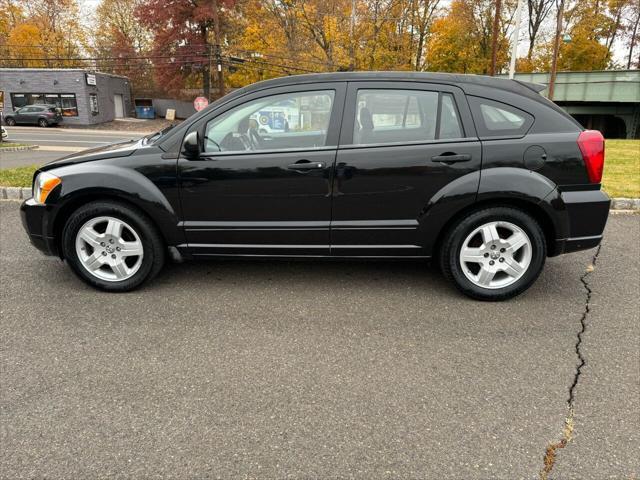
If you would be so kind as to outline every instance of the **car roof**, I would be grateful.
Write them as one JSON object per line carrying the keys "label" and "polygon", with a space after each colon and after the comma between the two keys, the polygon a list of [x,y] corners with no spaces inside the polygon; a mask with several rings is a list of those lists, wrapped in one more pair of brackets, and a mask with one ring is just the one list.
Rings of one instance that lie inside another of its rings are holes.
{"label": "car roof", "polygon": [[25,105],[19,108],[35,107],[40,108],[57,108],[57,106],[53,104],[32,104],[30,105]]}
{"label": "car roof", "polygon": [[494,88],[501,90],[506,90],[523,95],[529,96],[537,93],[544,89],[544,85],[502,78],[491,77],[482,75],[424,72],[394,71],[369,71],[365,72],[336,72],[296,75],[276,78],[255,83],[241,89],[243,93],[261,89],[305,83],[333,82],[348,81],[414,81],[458,85],[464,89],[464,85]]}

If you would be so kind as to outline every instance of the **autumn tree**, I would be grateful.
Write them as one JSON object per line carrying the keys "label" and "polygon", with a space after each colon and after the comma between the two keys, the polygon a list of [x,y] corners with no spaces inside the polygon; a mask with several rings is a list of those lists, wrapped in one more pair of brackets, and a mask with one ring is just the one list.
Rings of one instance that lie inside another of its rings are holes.
{"label": "autumn tree", "polygon": [[2,0],[0,18],[0,40],[4,39],[3,64],[10,66],[35,67],[67,67],[80,65],[76,58],[80,56],[86,43],[85,31],[81,21],[79,7],[75,0]]}
{"label": "autumn tree", "polygon": [[533,56],[534,50],[540,29],[554,7],[555,0],[527,0],[527,4],[529,13],[528,26],[529,41],[528,43],[527,58],[530,62]]}
{"label": "autumn tree", "polygon": [[157,83],[166,91],[174,94],[179,92],[190,82],[199,77],[206,97],[210,95],[210,63],[215,55],[213,39],[213,23],[216,13],[221,20],[221,24],[225,26],[225,18],[228,14],[228,10],[234,7],[234,0],[217,0],[218,10],[214,13],[211,0],[176,0],[169,2],[162,0],[142,0],[135,10],[135,18],[146,28],[153,33],[152,45],[150,52],[154,59],[154,72]]}
{"label": "autumn tree", "polygon": [[[447,15],[436,20],[433,25],[431,38],[428,44],[426,59],[426,65],[428,69],[433,71],[486,74],[490,71],[491,59],[492,27],[494,16],[494,2],[487,0],[453,0],[449,11]],[[505,2],[502,16],[500,20],[497,55],[497,70],[501,69],[507,66],[509,44],[507,36],[507,29],[513,10],[512,2]]]}
{"label": "autumn tree", "polygon": [[90,50],[96,59],[96,65],[100,70],[129,77],[134,88],[138,92],[149,92],[153,90],[153,67],[151,59],[143,58],[150,52],[152,35],[135,17],[136,9],[142,5],[142,0],[102,0],[96,10],[96,18],[93,39],[93,45]]}

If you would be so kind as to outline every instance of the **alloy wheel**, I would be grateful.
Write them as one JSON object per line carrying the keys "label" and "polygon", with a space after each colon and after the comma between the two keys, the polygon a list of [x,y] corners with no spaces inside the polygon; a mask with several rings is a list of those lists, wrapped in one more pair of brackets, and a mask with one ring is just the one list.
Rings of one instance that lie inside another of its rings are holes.
{"label": "alloy wheel", "polygon": [[92,219],[85,223],[78,231],[75,244],[77,256],[82,266],[92,275],[105,281],[118,282],[132,277],[141,267],[144,254],[144,249],[139,235],[130,225],[118,218],[107,216],[100,216]]}
{"label": "alloy wheel", "polygon": [[530,239],[523,229],[512,223],[503,221],[493,221],[480,226],[471,232],[464,241],[460,251],[459,258],[463,273],[473,284],[482,288],[493,289],[503,288],[516,282],[525,274],[531,262],[532,256],[532,245]]}

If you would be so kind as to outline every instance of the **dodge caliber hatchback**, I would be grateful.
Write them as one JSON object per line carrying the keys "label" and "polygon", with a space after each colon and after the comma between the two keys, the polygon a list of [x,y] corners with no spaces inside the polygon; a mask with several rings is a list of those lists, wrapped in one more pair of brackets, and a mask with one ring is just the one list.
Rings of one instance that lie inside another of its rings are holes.
{"label": "dodge caliber hatchback", "polygon": [[[95,287],[111,291],[130,291],[158,274],[166,257],[194,259],[218,257],[273,257],[434,259],[457,289],[476,299],[499,300],[513,297],[530,287],[542,270],[546,257],[597,246],[601,240],[611,202],[600,189],[604,158],[604,142],[600,132],[585,130],[572,118],[538,93],[541,86],[509,80],[461,75],[380,72],[306,75],[260,82],[225,96],[178,126],[136,141],[88,151],[47,164],[35,173],[32,198],[22,203],[22,219],[32,243],[44,252],[64,258],[79,277]],[[287,129],[262,132],[255,114],[287,107]]]}

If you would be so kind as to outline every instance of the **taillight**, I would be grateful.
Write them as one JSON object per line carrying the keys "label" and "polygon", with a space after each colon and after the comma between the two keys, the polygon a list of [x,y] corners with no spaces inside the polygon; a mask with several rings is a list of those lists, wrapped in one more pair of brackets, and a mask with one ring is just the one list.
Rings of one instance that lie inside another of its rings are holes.
{"label": "taillight", "polygon": [[600,132],[596,130],[585,130],[580,133],[577,142],[583,157],[587,171],[589,179],[591,183],[600,183],[602,178],[604,164],[605,154],[604,138]]}

